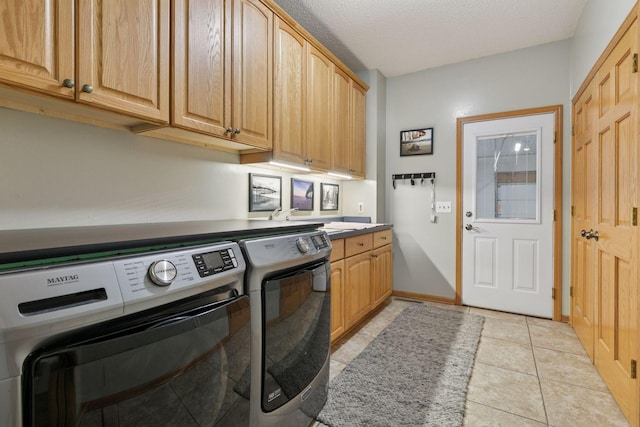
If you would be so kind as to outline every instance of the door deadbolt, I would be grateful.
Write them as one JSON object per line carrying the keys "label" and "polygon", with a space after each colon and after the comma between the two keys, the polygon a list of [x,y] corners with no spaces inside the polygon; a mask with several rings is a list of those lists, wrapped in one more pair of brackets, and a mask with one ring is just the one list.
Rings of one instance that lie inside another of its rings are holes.
{"label": "door deadbolt", "polygon": [[466,217],[472,217],[472,213],[471,211],[467,211],[465,214]]}

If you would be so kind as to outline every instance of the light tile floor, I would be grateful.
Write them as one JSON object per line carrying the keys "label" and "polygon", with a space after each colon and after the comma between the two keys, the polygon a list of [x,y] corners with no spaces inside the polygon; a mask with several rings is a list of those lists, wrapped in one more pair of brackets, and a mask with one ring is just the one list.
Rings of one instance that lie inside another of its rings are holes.
{"label": "light tile floor", "polygon": [[[467,396],[464,426],[551,426],[558,427],[581,426],[628,426],[628,424],[584,350],[573,330],[568,324],[537,318],[474,308],[424,302],[439,307],[485,316],[485,321]],[[364,326],[340,345],[331,356],[331,379],[335,376],[352,360],[409,304],[420,303],[394,298],[390,303]]]}

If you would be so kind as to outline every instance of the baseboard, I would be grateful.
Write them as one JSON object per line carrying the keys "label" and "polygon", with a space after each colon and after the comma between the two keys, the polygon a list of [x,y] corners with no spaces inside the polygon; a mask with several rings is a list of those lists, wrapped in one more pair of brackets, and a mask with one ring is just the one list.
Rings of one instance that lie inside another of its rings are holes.
{"label": "baseboard", "polygon": [[566,323],[570,323],[570,316],[566,315],[562,315],[560,321]]}
{"label": "baseboard", "polygon": [[402,291],[392,290],[392,296],[402,298],[440,303],[444,304],[455,305],[455,298],[449,298],[424,294],[415,293]]}

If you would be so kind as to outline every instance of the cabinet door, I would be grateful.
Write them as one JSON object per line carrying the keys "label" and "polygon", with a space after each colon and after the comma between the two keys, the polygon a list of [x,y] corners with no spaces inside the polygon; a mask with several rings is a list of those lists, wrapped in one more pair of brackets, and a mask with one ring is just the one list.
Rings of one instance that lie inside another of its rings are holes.
{"label": "cabinet door", "polygon": [[305,164],[305,155],[304,151],[305,133],[304,123],[306,110],[305,106],[306,62],[306,43],[305,39],[284,22],[276,17],[275,34],[275,69],[274,92],[274,134],[273,155],[275,159],[301,165]]}
{"label": "cabinet door", "polygon": [[346,328],[350,328],[368,313],[371,305],[371,266],[372,264],[371,251],[345,259],[345,283],[349,285],[345,287],[344,297],[345,297],[344,311]]}
{"label": "cabinet door", "polygon": [[331,166],[331,154],[332,122],[331,118],[333,65],[329,59],[313,46],[308,45],[307,60],[307,83],[306,150],[306,157],[312,161],[311,166],[317,170],[329,170]]}
{"label": "cabinet door", "polygon": [[349,161],[350,174],[357,177],[365,177],[366,171],[366,91],[362,88],[352,81],[351,95],[351,122],[352,128],[350,144]]}
{"label": "cabinet door", "polygon": [[273,73],[272,69],[273,61],[273,12],[257,0],[233,0],[233,41],[232,62],[233,66],[232,95],[232,119],[230,125],[234,130],[233,139],[261,148],[268,149],[272,148],[272,105]]}
{"label": "cabinet door", "polygon": [[331,342],[335,342],[345,331],[344,307],[344,287],[345,265],[344,260],[342,260],[331,263]]}
{"label": "cabinet door", "polygon": [[230,30],[226,24],[225,13],[227,0],[212,0],[204,2],[191,0],[173,0],[172,5],[172,16],[174,29],[172,89],[173,110],[172,117],[172,125],[217,136],[228,136],[225,125],[230,122],[230,111],[225,108],[225,100],[230,94],[230,61],[224,56],[230,53]]}
{"label": "cabinet door", "polygon": [[63,86],[63,81],[68,78],[72,83],[75,79],[74,64],[74,41],[73,0],[7,0],[0,3],[0,15],[3,19],[0,28],[0,82],[27,88],[66,98],[73,99],[75,94],[74,89]]}
{"label": "cabinet door", "polygon": [[351,79],[341,70],[334,67],[333,82],[333,102],[331,150],[331,169],[336,172],[350,173],[349,158],[349,150],[351,135],[350,95],[351,93]]}
{"label": "cabinet door", "polygon": [[372,308],[383,302],[387,297],[391,295],[392,289],[392,283],[393,279],[392,274],[392,245],[386,245],[377,249],[372,252]]}
{"label": "cabinet door", "polygon": [[107,109],[158,122],[169,122],[169,0],[140,0],[136,1],[118,0],[103,1],[99,0],[78,1],[78,76],[76,82],[78,100]]}

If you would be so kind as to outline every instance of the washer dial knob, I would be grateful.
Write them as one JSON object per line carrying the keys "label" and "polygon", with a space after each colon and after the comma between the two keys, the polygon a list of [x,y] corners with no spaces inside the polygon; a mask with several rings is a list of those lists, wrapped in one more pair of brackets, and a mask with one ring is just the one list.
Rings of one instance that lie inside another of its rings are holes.
{"label": "washer dial knob", "polygon": [[169,286],[177,276],[177,269],[175,265],[171,261],[167,260],[160,260],[152,263],[149,268],[148,273],[150,278],[153,283],[159,286]]}
{"label": "washer dial knob", "polygon": [[298,238],[296,242],[297,247],[300,252],[303,253],[307,253],[309,249],[309,245],[307,241],[302,238]]}

